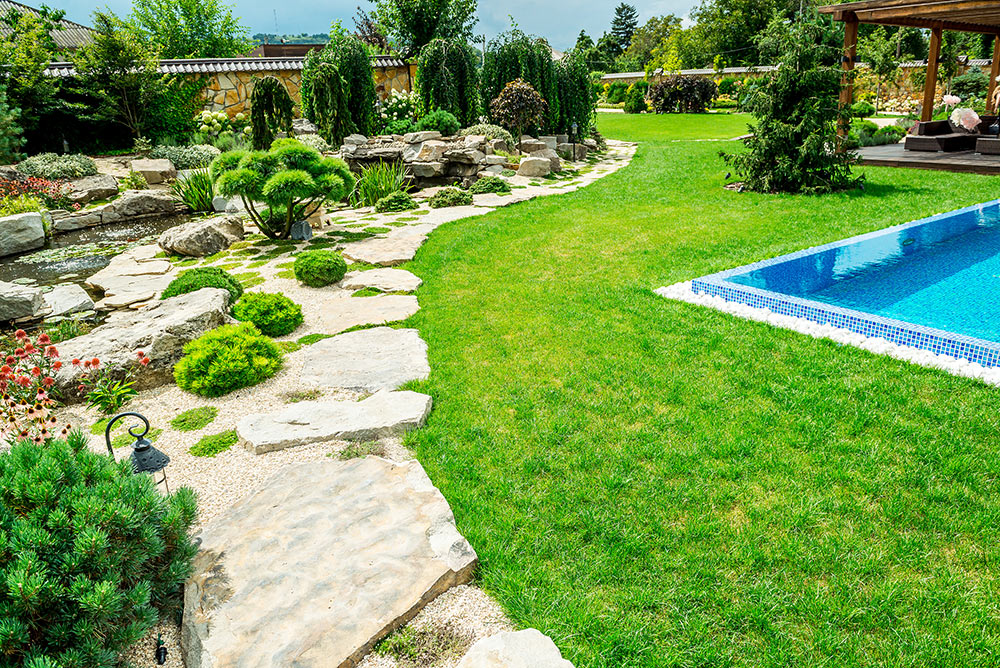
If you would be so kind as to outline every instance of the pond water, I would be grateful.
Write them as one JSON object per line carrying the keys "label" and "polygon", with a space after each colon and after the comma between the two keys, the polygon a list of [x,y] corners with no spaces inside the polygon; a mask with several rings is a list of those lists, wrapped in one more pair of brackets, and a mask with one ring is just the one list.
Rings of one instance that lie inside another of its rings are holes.
{"label": "pond water", "polygon": [[108,265],[113,257],[137,246],[153,243],[162,232],[190,220],[188,216],[171,216],[92,227],[65,233],[60,233],[48,241],[43,249],[0,259],[0,281],[26,283],[30,279],[32,284],[40,287],[65,283],[83,284],[85,280]]}

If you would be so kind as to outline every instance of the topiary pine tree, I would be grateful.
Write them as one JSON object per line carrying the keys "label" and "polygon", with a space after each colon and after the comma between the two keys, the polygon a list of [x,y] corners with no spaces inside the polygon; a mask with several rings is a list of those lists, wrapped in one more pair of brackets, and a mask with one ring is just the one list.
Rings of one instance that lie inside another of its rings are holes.
{"label": "topiary pine tree", "polygon": [[339,146],[345,137],[356,130],[349,110],[346,84],[341,76],[337,67],[331,63],[320,63],[313,74],[311,100],[314,120],[323,139],[332,145]]}
{"label": "topiary pine tree", "polygon": [[250,98],[251,109],[250,114],[250,123],[253,147],[257,150],[265,150],[270,146],[277,132],[292,133],[293,103],[282,82],[271,74],[254,80]]}
{"label": "topiary pine tree", "polygon": [[0,574],[5,584],[0,590],[0,664],[13,668],[109,667],[118,665],[120,653],[143,637],[163,613],[179,607],[181,586],[191,573],[191,564],[197,548],[189,535],[197,513],[195,494],[185,487],[168,496],[160,493],[149,475],[132,473],[129,460],[116,463],[111,457],[90,451],[85,435],[75,431],[67,439],[40,444],[22,442],[0,457]]}

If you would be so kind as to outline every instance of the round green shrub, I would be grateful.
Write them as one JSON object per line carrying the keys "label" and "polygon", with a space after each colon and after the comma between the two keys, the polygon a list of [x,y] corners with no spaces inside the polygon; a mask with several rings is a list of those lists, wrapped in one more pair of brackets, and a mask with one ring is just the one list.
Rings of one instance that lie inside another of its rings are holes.
{"label": "round green shrub", "polygon": [[64,439],[40,444],[21,442],[0,457],[0,533],[3,537],[0,571],[6,585],[0,595],[3,612],[3,665],[12,667],[117,666],[120,653],[142,639],[162,615],[175,610],[181,587],[192,571],[192,561],[197,551],[190,534],[198,512],[193,491],[184,487],[169,495],[161,494],[151,476],[132,473],[130,464],[90,450],[84,434],[74,431]]}
{"label": "round green shrub", "polygon": [[632,86],[627,91],[624,104],[624,111],[628,114],[639,114],[647,111],[647,105],[644,92],[639,86]]}
{"label": "round green shrub", "polygon": [[73,179],[98,174],[95,162],[87,156],[76,154],[58,155],[54,153],[43,153],[28,158],[16,166],[17,171],[27,176],[53,180],[66,179]]}
{"label": "round green shrub", "polygon": [[238,389],[255,385],[273,376],[282,366],[282,355],[278,346],[251,323],[247,322],[237,325],[225,325],[209,332],[184,346],[184,355],[174,368],[174,378],[181,389],[206,397],[218,397]]}
{"label": "round green shrub", "polygon": [[470,189],[470,192],[474,194],[497,193],[507,193],[511,192],[510,185],[502,178],[495,176],[484,176],[477,180]]}
{"label": "round green shrub", "polygon": [[468,205],[473,204],[472,194],[467,191],[460,190],[456,188],[445,188],[437,192],[429,201],[430,208],[441,208]]}
{"label": "round green shrub", "polygon": [[483,136],[488,140],[500,139],[506,143],[509,149],[513,149],[515,143],[512,134],[500,126],[486,123],[480,123],[463,129],[459,132],[459,136],[468,136],[472,135],[479,136]]}
{"label": "round green shrub", "polygon": [[394,212],[398,212],[416,209],[419,207],[409,194],[403,191],[396,191],[380,199],[376,202],[375,211],[379,213]]}
{"label": "round green shrub", "polygon": [[457,118],[451,113],[442,109],[438,109],[427,114],[416,123],[415,128],[418,131],[438,131],[444,136],[453,136],[460,130],[460,124]]}
{"label": "round green shrub", "polygon": [[188,146],[171,146],[159,145],[153,148],[149,157],[156,159],[169,159],[176,169],[181,170],[196,169],[206,167],[222,152],[214,146],[203,144]]}
{"label": "round green shrub", "polygon": [[161,296],[162,300],[196,291],[208,287],[227,289],[233,302],[239,299],[243,292],[243,288],[235,277],[220,268],[214,267],[197,267],[183,272],[171,282]]}
{"label": "round green shrub", "polygon": [[283,336],[290,333],[300,326],[303,321],[302,308],[286,296],[280,294],[264,293],[248,293],[243,295],[233,308],[233,315],[237,320],[253,323],[264,334],[272,337]]}
{"label": "round green shrub", "polygon": [[293,265],[293,271],[297,280],[310,287],[323,287],[340,281],[346,273],[346,263],[339,252],[321,249],[317,250],[304,251],[298,254]]}
{"label": "round green shrub", "polygon": [[870,103],[863,101],[857,101],[851,107],[851,115],[857,118],[866,118],[875,114],[875,107]]}

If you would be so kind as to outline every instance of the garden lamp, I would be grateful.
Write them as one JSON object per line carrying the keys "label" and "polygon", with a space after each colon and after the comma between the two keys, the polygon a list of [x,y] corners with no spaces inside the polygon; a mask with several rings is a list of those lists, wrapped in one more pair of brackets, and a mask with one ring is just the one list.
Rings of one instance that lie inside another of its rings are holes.
{"label": "garden lamp", "polygon": [[578,125],[575,121],[571,126],[571,131],[573,138],[573,149],[572,160],[576,162],[576,148],[578,129]]}
{"label": "garden lamp", "polygon": [[[155,484],[164,483],[167,493],[169,489],[164,468],[171,462],[168,456],[155,448],[150,440],[145,437],[150,430],[149,420],[139,413],[127,412],[116,415],[108,422],[105,432],[106,443],[110,455],[114,458],[114,451],[110,434],[115,423],[122,419],[129,417],[136,417],[143,421],[143,425],[137,424],[128,429],[128,433],[136,439],[132,446],[131,458],[133,473],[148,473],[154,477]],[[159,472],[163,472],[161,480],[155,480],[155,475]],[[136,432],[141,428],[143,428],[141,433]]]}

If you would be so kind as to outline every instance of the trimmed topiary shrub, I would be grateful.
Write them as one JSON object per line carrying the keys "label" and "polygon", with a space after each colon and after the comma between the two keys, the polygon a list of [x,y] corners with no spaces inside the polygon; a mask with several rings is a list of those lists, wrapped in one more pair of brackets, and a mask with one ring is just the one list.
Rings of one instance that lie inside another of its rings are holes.
{"label": "trimmed topiary shrub", "polygon": [[75,431],[65,439],[40,444],[22,442],[0,457],[0,534],[3,538],[0,565],[5,585],[0,593],[3,666],[33,668],[118,666],[119,654],[142,639],[164,613],[172,612],[181,602],[181,587],[190,574],[197,549],[190,536],[197,512],[195,494],[185,487],[169,495],[162,495],[149,475],[132,473],[130,461],[116,462],[106,454],[90,451],[85,435]]}
{"label": "trimmed topiary shrub", "polygon": [[511,192],[510,185],[502,178],[495,176],[484,176],[477,180],[470,189],[470,192],[474,194],[497,193],[507,193]]}
{"label": "trimmed topiary shrub", "polygon": [[624,106],[624,111],[628,114],[638,114],[647,111],[647,104],[645,99],[644,92],[640,87],[634,85],[627,90]]}
{"label": "trimmed topiary shrub", "polygon": [[273,376],[282,366],[282,355],[278,346],[251,323],[247,322],[237,325],[225,325],[209,332],[184,346],[184,355],[174,368],[174,379],[181,389],[206,397],[218,397],[238,389],[255,385]]}
{"label": "trimmed topiary shrub", "polygon": [[170,160],[176,169],[181,170],[195,169],[207,167],[215,157],[220,154],[220,150],[214,146],[203,144],[188,146],[167,146],[161,145],[154,147],[150,153],[150,158]]}
{"label": "trimmed topiary shrub", "polygon": [[858,101],[851,105],[851,115],[856,118],[864,119],[874,115],[876,112],[875,106],[870,103],[863,101]]}
{"label": "trimmed topiary shrub", "polygon": [[92,159],[86,156],[74,154],[60,155],[53,153],[44,153],[27,158],[16,166],[17,171],[25,175],[49,180],[74,179],[98,174],[96,165]]}
{"label": "trimmed topiary shrub", "polygon": [[460,130],[460,124],[457,118],[451,112],[439,109],[429,113],[419,120],[415,125],[416,131],[438,131],[444,136],[453,136]]}
{"label": "trimmed topiary shrub", "polygon": [[297,280],[310,287],[324,287],[340,281],[346,273],[346,263],[339,252],[319,249],[319,250],[303,251],[297,255],[293,265],[293,271]]}
{"label": "trimmed topiary shrub", "polygon": [[264,334],[272,337],[283,336],[290,333],[300,326],[303,321],[302,308],[286,296],[280,294],[264,293],[248,293],[243,295],[233,308],[233,315],[237,320],[253,323]]}
{"label": "trimmed topiary shrub", "polygon": [[445,188],[437,192],[429,201],[430,208],[442,208],[467,205],[473,204],[472,194],[467,191],[460,190],[456,188]]}
{"label": "trimmed topiary shrub", "polygon": [[409,194],[403,191],[396,191],[378,200],[375,206],[375,211],[380,213],[393,212],[398,212],[416,209],[419,207]]}
{"label": "trimmed topiary shrub", "polygon": [[196,291],[208,287],[227,289],[231,296],[231,301],[235,302],[243,294],[243,289],[238,280],[226,271],[216,267],[198,267],[184,271],[168,285],[167,289],[161,295],[162,300]]}
{"label": "trimmed topiary shrub", "polygon": [[464,129],[459,132],[459,136],[468,136],[472,135],[483,136],[488,140],[499,139],[503,140],[511,150],[516,146],[512,134],[500,126],[486,123],[480,123]]}

